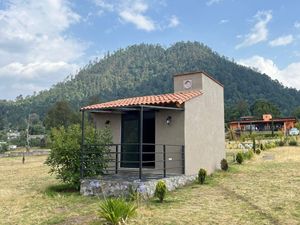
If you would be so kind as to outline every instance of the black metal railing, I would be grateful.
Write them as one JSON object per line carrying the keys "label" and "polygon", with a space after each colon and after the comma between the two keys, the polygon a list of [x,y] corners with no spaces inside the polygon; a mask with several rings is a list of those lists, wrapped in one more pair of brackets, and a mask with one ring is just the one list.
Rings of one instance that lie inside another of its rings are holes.
{"label": "black metal railing", "polygon": [[118,174],[126,176],[136,176],[140,179],[146,178],[152,176],[166,177],[170,175],[177,175],[185,173],[185,154],[184,145],[169,145],[163,144],[141,143],[123,143],[121,144],[97,145],[90,145],[86,144],[82,146],[81,155],[81,162],[80,166],[81,174],[81,178],[93,177],[99,175]]}

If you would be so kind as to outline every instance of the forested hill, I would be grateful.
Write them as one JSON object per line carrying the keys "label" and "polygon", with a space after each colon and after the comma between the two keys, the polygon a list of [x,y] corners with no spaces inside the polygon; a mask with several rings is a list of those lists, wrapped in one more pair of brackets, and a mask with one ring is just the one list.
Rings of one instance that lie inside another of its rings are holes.
{"label": "forested hill", "polygon": [[10,124],[14,126],[22,124],[29,113],[37,113],[43,118],[50,107],[56,102],[60,100],[65,100],[71,103],[72,107],[77,110],[84,105],[98,101],[104,101],[131,96],[154,94],[172,92],[172,75],[179,73],[203,70],[211,74],[225,86],[225,98],[226,106],[229,107],[242,99],[251,104],[258,99],[265,99],[270,101],[279,107],[283,115],[289,115],[294,108],[300,105],[300,92],[294,89],[286,88],[278,82],[270,79],[267,75],[256,72],[248,68],[238,65],[232,61],[225,57],[220,55],[201,43],[195,42],[179,42],[168,48],[164,48],[158,45],[150,45],[144,44],[131,46],[117,51],[112,54],[107,54],[103,59],[90,63],[75,76],[66,81],[56,84],[49,90],[43,91],[35,96],[21,98],[16,101],[0,101],[0,113],[2,120],[2,124]]}

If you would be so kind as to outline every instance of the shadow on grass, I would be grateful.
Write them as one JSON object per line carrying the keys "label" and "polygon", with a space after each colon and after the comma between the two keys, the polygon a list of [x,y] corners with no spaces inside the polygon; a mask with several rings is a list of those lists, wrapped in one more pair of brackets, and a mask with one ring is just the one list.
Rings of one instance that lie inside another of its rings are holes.
{"label": "shadow on grass", "polygon": [[48,196],[55,196],[59,194],[60,195],[79,195],[79,190],[76,186],[69,184],[57,184],[55,185],[51,185],[46,188],[45,193]]}

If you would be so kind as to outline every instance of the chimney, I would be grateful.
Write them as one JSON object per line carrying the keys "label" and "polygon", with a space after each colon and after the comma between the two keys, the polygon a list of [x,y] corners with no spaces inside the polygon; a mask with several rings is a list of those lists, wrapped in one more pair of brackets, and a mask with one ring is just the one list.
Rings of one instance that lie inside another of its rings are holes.
{"label": "chimney", "polygon": [[202,84],[203,86],[203,72],[190,72],[192,73],[188,73],[178,74],[173,76],[174,88],[174,92],[188,91],[193,90],[201,90],[203,89]]}

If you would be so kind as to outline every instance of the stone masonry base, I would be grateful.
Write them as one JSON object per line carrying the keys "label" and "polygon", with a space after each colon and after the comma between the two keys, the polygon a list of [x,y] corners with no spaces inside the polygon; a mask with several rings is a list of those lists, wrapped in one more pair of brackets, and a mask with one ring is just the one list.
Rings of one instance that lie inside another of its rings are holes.
{"label": "stone masonry base", "polygon": [[178,176],[173,176],[165,178],[157,179],[146,180],[146,181],[125,179],[126,177],[116,179],[112,177],[110,180],[108,177],[97,179],[85,179],[81,181],[80,193],[85,196],[103,196],[108,197],[112,196],[117,197],[123,196],[124,197],[130,193],[130,189],[138,192],[145,198],[153,197],[154,193],[156,184],[159,180],[165,181],[168,191],[172,191],[178,188],[191,183],[196,179],[196,175],[186,176],[188,175],[180,175]]}

